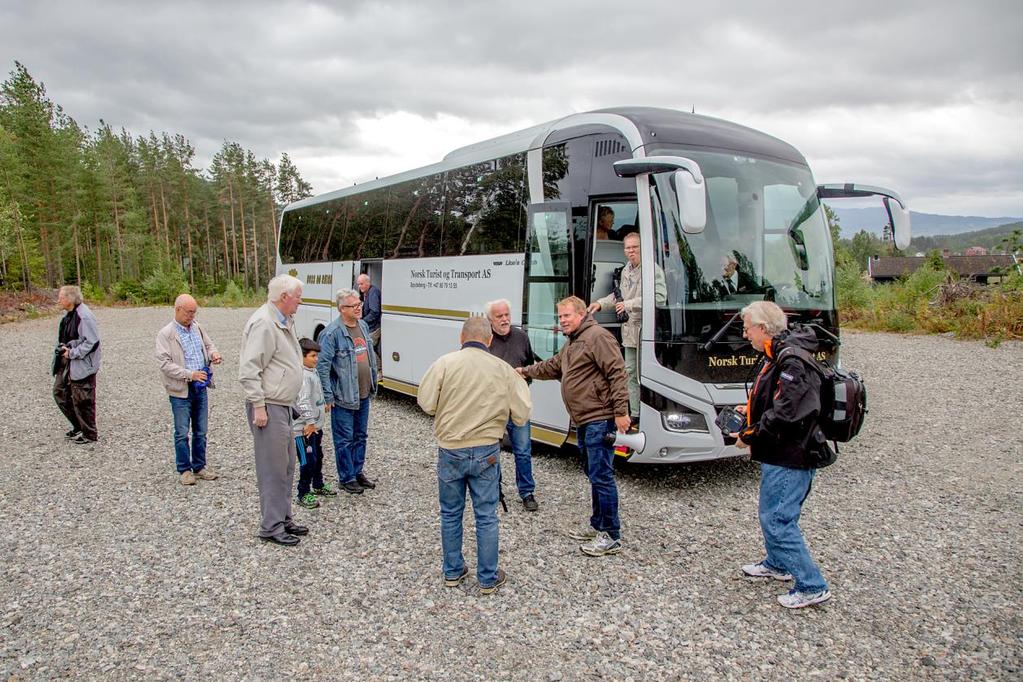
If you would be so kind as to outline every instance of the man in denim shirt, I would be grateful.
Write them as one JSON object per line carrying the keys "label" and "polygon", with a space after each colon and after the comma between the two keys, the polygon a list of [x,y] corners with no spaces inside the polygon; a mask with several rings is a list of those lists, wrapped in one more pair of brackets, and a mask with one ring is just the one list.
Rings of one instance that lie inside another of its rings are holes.
{"label": "man in denim shirt", "polygon": [[368,325],[360,319],[362,305],[357,290],[341,289],[336,293],[336,301],[340,315],[322,333],[318,341],[321,347],[317,363],[317,371],[321,381],[326,409],[331,413],[331,424],[339,482],[344,491],[353,494],[361,494],[367,489],[375,488],[377,484],[364,474],[370,398],[375,395],[377,387],[377,362]]}
{"label": "man in denim shirt", "polygon": [[470,317],[464,324],[460,336],[461,350],[446,354],[433,363],[423,377],[418,392],[418,404],[428,414],[435,416],[434,429],[439,446],[438,475],[444,578],[447,587],[458,586],[468,573],[462,552],[462,522],[467,488],[472,499],[477,539],[477,576],[482,594],[494,593],[506,580],[505,572],[498,568],[499,535],[496,508],[499,498],[500,460],[500,442],[509,421],[520,427],[528,422],[531,406],[528,387],[507,362],[488,353],[493,333],[489,320],[483,317]]}

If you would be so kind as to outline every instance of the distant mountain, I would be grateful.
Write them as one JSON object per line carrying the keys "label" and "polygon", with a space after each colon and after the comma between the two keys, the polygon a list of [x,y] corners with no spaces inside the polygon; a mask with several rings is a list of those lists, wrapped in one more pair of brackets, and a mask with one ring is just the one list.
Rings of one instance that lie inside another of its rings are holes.
{"label": "distant mountain", "polygon": [[[993,218],[973,216],[956,216],[922,213],[910,211],[913,237],[944,235],[951,235],[998,227],[1023,220],[1018,217],[1001,217]],[[839,208],[829,205],[839,217],[842,238],[849,238],[863,229],[880,237],[884,225],[888,222],[887,215],[883,207],[853,208]]]}

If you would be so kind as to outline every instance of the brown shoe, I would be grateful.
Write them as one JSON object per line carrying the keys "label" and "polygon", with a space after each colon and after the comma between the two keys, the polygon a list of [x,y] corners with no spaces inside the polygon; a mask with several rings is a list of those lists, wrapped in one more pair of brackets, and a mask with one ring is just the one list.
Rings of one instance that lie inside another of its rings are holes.
{"label": "brown shoe", "polygon": [[215,480],[219,478],[219,474],[218,474],[209,467],[204,467],[204,468],[195,473],[195,478],[199,480]]}
{"label": "brown shoe", "polygon": [[187,470],[181,473],[180,480],[180,484],[188,486],[196,484],[196,477],[191,470]]}

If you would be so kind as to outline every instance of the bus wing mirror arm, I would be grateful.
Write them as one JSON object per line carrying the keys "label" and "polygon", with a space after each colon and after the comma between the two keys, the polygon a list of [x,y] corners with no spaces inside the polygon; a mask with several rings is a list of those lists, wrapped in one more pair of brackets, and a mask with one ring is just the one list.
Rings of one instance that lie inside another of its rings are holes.
{"label": "bus wing mirror arm", "polygon": [[911,226],[910,213],[907,205],[896,191],[881,187],[849,183],[839,183],[818,185],[817,194],[820,199],[880,196],[885,207],[893,234],[896,247],[901,250],[908,249],[911,239]]}

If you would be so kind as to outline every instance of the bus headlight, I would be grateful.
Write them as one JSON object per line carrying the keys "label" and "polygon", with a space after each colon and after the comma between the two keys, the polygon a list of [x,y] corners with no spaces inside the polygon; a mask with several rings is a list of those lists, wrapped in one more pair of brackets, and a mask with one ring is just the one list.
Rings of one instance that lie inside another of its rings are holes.
{"label": "bus headlight", "polygon": [[709,432],[705,418],[703,414],[682,408],[663,412],[661,414],[663,426],[667,430],[675,432],[690,432],[694,431],[703,432]]}

